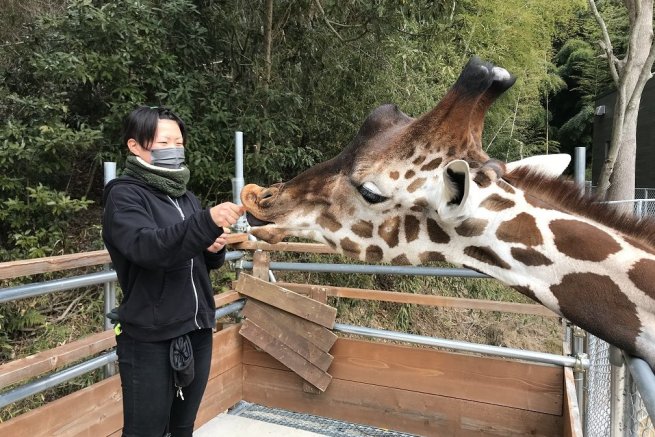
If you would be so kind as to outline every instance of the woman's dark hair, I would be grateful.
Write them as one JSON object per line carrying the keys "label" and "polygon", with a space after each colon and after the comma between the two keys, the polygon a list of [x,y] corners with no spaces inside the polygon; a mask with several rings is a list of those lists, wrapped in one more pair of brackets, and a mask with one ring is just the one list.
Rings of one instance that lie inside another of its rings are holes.
{"label": "woman's dark hair", "polygon": [[178,123],[183,139],[183,145],[186,145],[186,132],[185,125],[181,118],[170,109],[162,107],[155,107],[141,106],[130,113],[123,122],[122,143],[126,147],[128,139],[133,138],[146,150],[150,150],[154,140],[159,120],[162,119],[172,120]]}

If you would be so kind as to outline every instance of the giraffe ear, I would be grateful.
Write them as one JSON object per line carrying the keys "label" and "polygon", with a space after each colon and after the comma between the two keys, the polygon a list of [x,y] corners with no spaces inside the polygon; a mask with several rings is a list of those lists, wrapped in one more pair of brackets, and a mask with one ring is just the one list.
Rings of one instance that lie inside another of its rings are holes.
{"label": "giraffe ear", "polygon": [[468,163],[462,160],[455,160],[450,162],[444,167],[442,179],[442,186],[440,198],[437,203],[436,208],[438,214],[444,220],[457,220],[462,218],[468,214],[468,208],[467,208],[471,187],[470,169]]}
{"label": "giraffe ear", "polygon": [[567,154],[550,154],[548,155],[536,155],[506,164],[506,172],[510,173],[520,167],[525,167],[542,174],[546,176],[557,177],[561,175],[567,168],[571,160],[571,156]]}

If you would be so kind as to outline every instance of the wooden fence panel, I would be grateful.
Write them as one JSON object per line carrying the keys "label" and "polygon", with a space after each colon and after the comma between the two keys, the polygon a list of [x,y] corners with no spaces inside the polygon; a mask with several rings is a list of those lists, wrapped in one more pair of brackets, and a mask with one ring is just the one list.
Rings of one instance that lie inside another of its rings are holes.
{"label": "wooden fence panel", "polygon": [[[0,424],[0,435],[7,436],[51,437],[63,437],[84,436],[91,437],[119,435],[122,424],[122,396],[119,376],[117,375],[52,402]],[[212,366],[209,383],[201,405],[196,426],[199,426],[242,399],[242,379],[241,350],[242,341],[238,333],[239,325],[235,325],[214,334]]]}
{"label": "wooden fence panel", "polygon": [[469,436],[492,435],[517,437],[526,435],[548,437],[561,435],[563,417],[530,411],[412,391],[379,385],[374,385],[335,378],[325,392],[319,395],[305,393],[302,388],[302,379],[290,371],[281,370],[244,364],[244,401],[327,417],[425,436]]}

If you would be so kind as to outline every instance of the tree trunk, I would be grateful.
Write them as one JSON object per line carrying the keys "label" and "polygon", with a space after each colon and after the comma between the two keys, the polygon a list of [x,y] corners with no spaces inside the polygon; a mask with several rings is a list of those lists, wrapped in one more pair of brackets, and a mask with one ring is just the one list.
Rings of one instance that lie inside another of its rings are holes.
{"label": "tree trunk", "polygon": [[266,0],[265,9],[265,24],[264,33],[265,55],[265,78],[264,76],[265,84],[266,89],[270,82],[271,77],[272,63],[271,57],[272,45],[272,33],[273,11],[273,0]]}
{"label": "tree trunk", "polygon": [[623,0],[629,15],[629,43],[627,52],[624,58],[620,60],[614,54],[608,32],[604,22],[597,10],[594,0],[589,0],[590,8],[602,30],[603,38],[601,45],[607,57],[611,73],[615,83],[617,96],[614,108],[613,124],[609,150],[600,174],[597,191],[600,196],[609,200],[625,200],[634,199],[637,120],[642,91],[648,79],[652,77],[651,69],[655,58],[655,45],[653,45],[653,0]]}

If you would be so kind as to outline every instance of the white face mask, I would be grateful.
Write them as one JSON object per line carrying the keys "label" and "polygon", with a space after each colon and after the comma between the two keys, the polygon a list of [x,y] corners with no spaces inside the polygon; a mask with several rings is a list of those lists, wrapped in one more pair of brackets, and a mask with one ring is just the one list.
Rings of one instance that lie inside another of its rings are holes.
{"label": "white face mask", "polygon": [[155,166],[178,169],[185,162],[185,155],[184,148],[180,147],[170,147],[168,148],[155,149],[151,150],[151,164]]}

